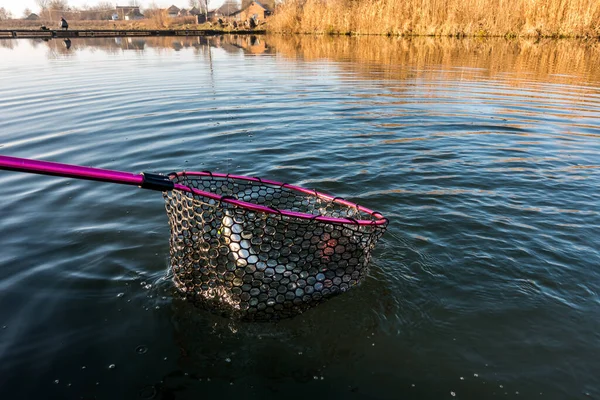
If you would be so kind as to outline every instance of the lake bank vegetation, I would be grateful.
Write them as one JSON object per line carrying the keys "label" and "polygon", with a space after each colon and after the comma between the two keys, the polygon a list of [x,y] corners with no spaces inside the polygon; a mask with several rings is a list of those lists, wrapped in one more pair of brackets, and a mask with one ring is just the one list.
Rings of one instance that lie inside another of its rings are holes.
{"label": "lake bank vegetation", "polygon": [[[69,21],[69,30],[126,30],[143,30],[166,29],[182,30],[189,29],[215,29],[207,24],[199,24],[189,21],[189,17],[184,17],[176,19],[166,19],[159,17],[150,19],[129,21],[125,20],[114,21],[100,20],[73,20]],[[43,26],[53,30],[59,29],[55,20],[42,19],[34,21],[20,20],[10,20],[0,21],[0,30],[39,30]]]}
{"label": "lake bank vegetation", "polygon": [[18,20],[0,6],[0,29],[39,29],[42,25],[56,30],[60,16],[66,16],[70,29],[123,29],[138,30],[159,29],[224,31],[259,29],[274,33],[354,35],[481,37],[505,37],[600,38],[600,0],[276,0],[265,0],[258,2],[251,0],[226,0],[219,8],[209,9],[205,0],[189,0],[190,9],[181,9],[177,7],[162,8],[155,5],[143,8],[136,6],[116,6],[102,0],[96,5],[77,8],[69,6],[66,0],[35,0],[39,7],[39,15],[26,8]]}
{"label": "lake bank vegetation", "polygon": [[278,7],[268,23],[268,31],[283,33],[338,34],[413,36],[450,36],[461,37],[470,36],[535,37],[600,37],[600,1],[596,0],[284,0]]}

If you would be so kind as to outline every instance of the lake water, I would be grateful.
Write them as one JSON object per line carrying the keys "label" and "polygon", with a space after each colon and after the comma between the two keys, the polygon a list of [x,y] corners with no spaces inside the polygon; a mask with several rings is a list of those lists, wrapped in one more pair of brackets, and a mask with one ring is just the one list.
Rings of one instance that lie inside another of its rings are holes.
{"label": "lake water", "polygon": [[120,185],[4,171],[0,173],[0,399],[196,399],[203,398],[370,399],[600,398],[600,46],[599,42],[414,39],[291,36],[287,37],[131,38],[0,41],[0,154],[132,172],[202,170],[257,176],[307,187],[355,201],[389,217],[389,229],[375,248],[368,279],[361,285],[297,317],[276,323],[250,323],[231,320],[195,308],[174,295],[169,268],[169,227],[161,193]]}

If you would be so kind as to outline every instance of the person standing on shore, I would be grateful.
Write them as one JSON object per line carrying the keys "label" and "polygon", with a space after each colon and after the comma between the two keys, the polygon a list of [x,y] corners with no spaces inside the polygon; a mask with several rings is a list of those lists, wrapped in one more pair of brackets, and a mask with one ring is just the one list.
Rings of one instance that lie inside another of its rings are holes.
{"label": "person standing on shore", "polygon": [[61,19],[59,27],[65,30],[68,30],[68,24],[66,20],[65,21],[64,17],[61,17]]}

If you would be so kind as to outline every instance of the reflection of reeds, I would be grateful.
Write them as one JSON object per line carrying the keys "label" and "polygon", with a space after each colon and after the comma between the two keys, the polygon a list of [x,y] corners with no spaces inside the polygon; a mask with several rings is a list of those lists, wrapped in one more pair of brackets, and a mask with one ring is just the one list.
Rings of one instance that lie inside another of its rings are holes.
{"label": "reflection of reeds", "polygon": [[16,44],[16,40],[0,40],[0,47],[10,49],[14,49]]}
{"label": "reflection of reeds", "polygon": [[316,61],[325,59],[340,62],[351,61],[343,64],[359,72],[361,68],[371,72],[376,64],[385,78],[394,80],[413,79],[431,72],[432,68],[450,73],[457,67],[473,69],[474,73],[485,78],[492,78],[504,73],[511,73],[513,84],[526,81],[567,82],[575,85],[583,75],[600,82],[600,69],[596,68],[597,61],[600,57],[600,43],[596,41],[555,40],[547,39],[539,41],[532,39],[509,40],[503,39],[482,39],[430,38],[426,37],[412,38],[363,36],[354,37],[308,36],[287,36],[271,35],[266,38],[268,46],[273,47],[277,53],[294,59],[299,58]]}
{"label": "reflection of reeds", "polygon": [[596,0],[360,0],[285,0],[271,19],[269,23],[270,30],[280,32],[385,34],[396,35],[511,36],[600,36],[600,1]]}
{"label": "reflection of reeds", "polygon": [[177,27],[181,28],[187,25],[192,25],[196,26],[197,22],[196,18],[192,16],[184,17],[169,17],[167,10],[163,9],[148,9],[145,11],[146,19],[142,20],[144,24],[145,28],[159,29],[163,29],[168,28]]}
{"label": "reflection of reeds", "polygon": [[160,9],[155,9],[151,10],[146,10],[146,16],[147,18],[146,25],[153,28],[157,29],[168,28],[170,25],[170,20],[166,10]]}
{"label": "reflection of reeds", "polygon": [[[512,84],[517,85],[526,81],[565,82],[576,84],[581,77],[587,77],[591,80],[600,81],[600,70],[597,66],[597,61],[600,57],[600,42],[595,40],[507,39],[491,39],[476,38],[470,39],[415,37],[349,36],[334,37],[330,36],[282,35],[254,36],[240,35],[221,35],[217,36],[195,36],[124,38],[96,38],[74,39],[70,53],[88,48],[109,51],[113,49],[141,51],[149,47],[157,51],[164,49],[192,49],[199,51],[211,47],[219,47],[227,50],[255,53],[269,52],[293,59],[301,58],[308,61],[329,60],[341,63],[341,68],[351,68],[359,72],[363,68],[367,73],[377,66],[384,78],[396,80],[414,79],[433,70],[450,72],[457,68],[462,70],[473,69],[478,76],[492,79],[503,73],[511,74]],[[65,52],[61,41],[52,40],[48,41],[32,40],[36,43],[45,43],[56,51]],[[17,41],[9,40],[4,42],[8,46]]]}

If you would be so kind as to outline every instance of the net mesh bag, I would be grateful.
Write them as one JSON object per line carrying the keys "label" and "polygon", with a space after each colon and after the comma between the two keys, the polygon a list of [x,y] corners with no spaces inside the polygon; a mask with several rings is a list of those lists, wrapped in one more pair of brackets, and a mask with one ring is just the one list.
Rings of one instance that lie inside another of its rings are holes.
{"label": "net mesh bag", "polygon": [[[170,226],[170,264],[175,285],[185,298],[204,308],[227,316],[245,320],[275,320],[294,316],[361,283],[367,274],[371,252],[389,223],[379,214],[349,202],[297,187],[256,178],[234,177],[209,173],[187,173],[171,174],[174,183],[197,189],[192,193],[176,190],[163,193]],[[241,202],[269,208],[266,212],[249,207]],[[201,193],[211,193],[210,197]]]}

